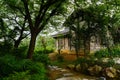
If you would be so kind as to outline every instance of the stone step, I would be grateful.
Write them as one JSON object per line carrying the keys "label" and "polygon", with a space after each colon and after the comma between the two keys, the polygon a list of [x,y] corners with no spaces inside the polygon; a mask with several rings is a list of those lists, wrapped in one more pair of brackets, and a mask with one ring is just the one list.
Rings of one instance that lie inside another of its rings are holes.
{"label": "stone step", "polygon": [[63,75],[64,77],[73,76],[75,74],[71,73],[64,73]]}
{"label": "stone step", "polygon": [[72,77],[64,77],[56,79],[57,80],[78,80],[76,78]]}
{"label": "stone step", "polygon": [[64,77],[56,79],[57,80],[97,80],[95,79],[89,79],[77,77]]}

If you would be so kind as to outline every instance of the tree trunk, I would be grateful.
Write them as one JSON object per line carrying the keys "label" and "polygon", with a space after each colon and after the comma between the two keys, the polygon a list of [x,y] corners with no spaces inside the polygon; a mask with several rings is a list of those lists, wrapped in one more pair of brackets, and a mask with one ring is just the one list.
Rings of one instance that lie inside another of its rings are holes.
{"label": "tree trunk", "polygon": [[22,40],[18,40],[14,42],[14,48],[17,49],[18,48],[21,41]]}
{"label": "tree trunk", "polygon": [[90,52],[90,38],[88,37],[84,39],[84,55],[87,56]]}
{"label": "tree trunk", "polygon": [[28,51],[27,53],[27,57],[28,59],[32,59],[32,58],[34,51],[36,40],[37,34],[31,34],[31,38]]}

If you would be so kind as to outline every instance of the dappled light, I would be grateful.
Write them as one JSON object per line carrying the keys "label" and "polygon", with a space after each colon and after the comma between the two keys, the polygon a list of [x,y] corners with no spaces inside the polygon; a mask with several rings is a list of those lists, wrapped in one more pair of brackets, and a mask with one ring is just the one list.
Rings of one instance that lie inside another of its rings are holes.
{"label": "dappled light", "polygon": [[120,80],[120,0],[0,0],[0,58],[0,80]]}

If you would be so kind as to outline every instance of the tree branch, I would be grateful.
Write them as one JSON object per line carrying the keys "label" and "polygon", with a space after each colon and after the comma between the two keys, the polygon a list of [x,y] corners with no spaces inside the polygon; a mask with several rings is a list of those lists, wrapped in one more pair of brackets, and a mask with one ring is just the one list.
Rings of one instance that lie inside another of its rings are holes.
{"label": "tree branch", "polygon": [[[45,26],[45,25],[49,20],[55,13],[62,3],[64,1],[61,1],[52,11],[42,24],[37,31],[38,34]],[[45,15],[45,14],[44,13],[44,15]]]}
{"label": "tree branch", "polygon": [[41,8],[40,8],[38,16],[37,15],[36,19],[35,23],[36,21],[35,26],[38,26],[38,28],[43,19],[47,11],[53,4],[57,3],[57,1],[55,0],[51,0],[53,1],[48,0],[45,5],[41,6]]}
{"label": "tree branch", "polygon": [[31,31],[33,28],[33,24],[29,10],[28,5],[28,4],[27,0],[22,0],[22,1],[24,4],[26,16],[27,17],[30,29]]}
{"label": "tree branch", "polygon": [[20,35],[18,39],[22,40],[23,39],[26,37],[23,38],[23,33],[25,29],[25,24],[27,19],[27,15],[26,17],[25,15],[23,25],[21,26],[22,28],[20,31]]}

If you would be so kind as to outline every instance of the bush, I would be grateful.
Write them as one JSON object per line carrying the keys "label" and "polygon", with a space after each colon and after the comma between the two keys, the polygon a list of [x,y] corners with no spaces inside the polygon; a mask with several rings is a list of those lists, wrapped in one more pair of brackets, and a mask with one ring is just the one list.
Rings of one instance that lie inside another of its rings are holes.
{"label": "bush", "polygon": [[6,55],[1,57],[0,58],[0,75],[3,76],[7,76],[11,73],[13,73],[15,68],[14,67],[14,66],[16,63],[15,57],[10,55]]}
{"label": "bush", "polygon": [[33,60],[39,62],[40,62],[46,65],[50,64],[50,60],[47,54],[37,54],[37,53],[33,55]]}
{"label": "bush", "polygon": [[41,49],[39,49],[35,51],[35,53],[44,54],[48,54],[53,52],[55,50],[53,49],[45,49],[47,50]]}
{"label": "bush", "polygon": [[[34,79],[36,75],[38,78],[37,80],[42,80],[44,80],[46,71],[45,70],[44,66],[43,64],[39,62],[38,64],[38,62],[34,62],[30,60],[26,59],[23,59],[19,60],[21,59],[17,60],[15,57],[15,56],[9,55],[7,55],[0,57],[0,78],[1,76],[4,80],[4,76],[6,80],[29,80],[31,79],[32,77],[32,80],[36,80],[37,79]],[[30,78],[30,79],[29,78],[29,77],[27,78],[26,76],[32,76]],[[22,78],[23,76],[23,79],[20,79]],[[11,79],[14,78],[16,79]],[[20,77],[21,74],[21,78]]]}
{"label": "bush", "polygon": [[95,52],[95,56],[98,58],[107,57],[118,57],[119,56],[120,58],[120,46],[119,45],[115,45],[117,46],[114,46],[110,48],[110,52],[109,53],[107,47],[106,49],[102,49],[100,50]]}
{"label": "bush", "polygon": [[17,49],[14,49],[12,55],[16,56],[16,57],[21,59],[22,58],[26,58],[27,46],[22,46]]}
{"label": "bush", "polygon": [[98,51],[96,51],[94,55],[96,56],[94,57],[100,58],[104,57],[108,57],[109,55],[108,50],[106,49],[102,49]]}
{"label": "bush", "polygon": [[12,48],[13,50],[13,45],[9,43],[5,43],[1,42],[0,45],[0,53],[1,57],[3,55],[5,55],[5,53],[11,53]]}
{"label": "bush", "polygon": [[111,59],[112,60],[110,60],[104,65],[107,67],[113,67],[115,65],[115,61]]}
{"label": "bush", "polygon": [[2,79],[4,80],[30,80],[30,75],[28,75],[29,71],[24,71],[26,72],[15,72],[14,74],[10,74],[9,77],[6,77]]}
{"label": "bush", "polygon": [[57,57],[58,62],[63,62],[64,60],[63,56],[59,54],[55,57]]}

